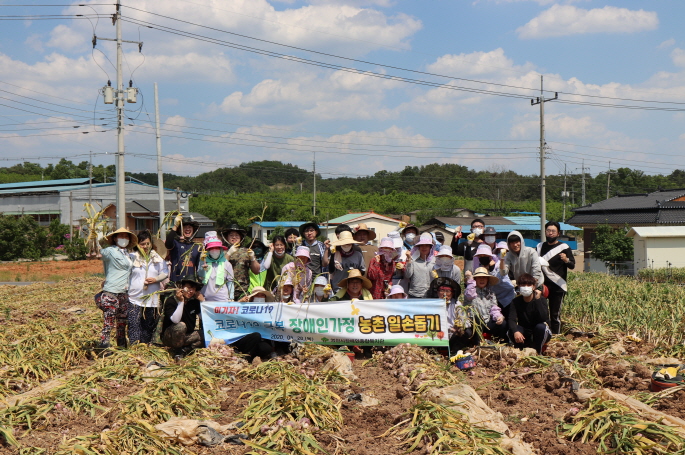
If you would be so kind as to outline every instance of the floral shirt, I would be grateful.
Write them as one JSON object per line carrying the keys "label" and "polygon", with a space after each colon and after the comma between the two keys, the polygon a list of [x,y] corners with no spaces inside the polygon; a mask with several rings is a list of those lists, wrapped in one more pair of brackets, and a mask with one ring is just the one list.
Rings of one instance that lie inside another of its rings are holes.
{"label": "floral shirt", "polygon": [[370,262],[366,277],[372,282],[371,294],[372,293],[374,299],[385,299],[385,281],[392,285],[392,279],[396,269],[396,261],[386,262],[385,260],[381,260],[382,256],[375,256]]}
{"label": "floral shirt", "polygon": [[235,288],[234,292],[235,294],[235,300],[239,300],[242,297],[248,294],[248,290],[250,285],[250,278],[249,276],[251,260],[248,253],[248,248],[242,247],[231,254],[229,261],[233,268],[233,275]]}

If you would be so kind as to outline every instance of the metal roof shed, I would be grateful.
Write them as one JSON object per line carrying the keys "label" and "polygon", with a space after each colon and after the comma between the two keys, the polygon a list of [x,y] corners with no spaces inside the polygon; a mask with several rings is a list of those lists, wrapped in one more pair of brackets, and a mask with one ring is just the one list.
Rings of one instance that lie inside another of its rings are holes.
{"label": "metal roof shed", "polygon": [[636,274],[639,269],[649,268],[685,267],[685,226],[652,226],[648,227],[632,227],[625,236],[633,238],[634,252],[634,269]]}

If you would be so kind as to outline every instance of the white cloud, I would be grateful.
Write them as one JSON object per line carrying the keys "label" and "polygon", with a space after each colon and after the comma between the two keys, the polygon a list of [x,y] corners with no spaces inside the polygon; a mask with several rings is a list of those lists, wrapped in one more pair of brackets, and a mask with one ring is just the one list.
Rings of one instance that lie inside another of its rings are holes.
{"label": "white cloud", "polygon": [[673,46],[676,42],[675,39],[671,38],[671,39],[666,40],[661,43],[656,48],[663,49]]}
{"label": "white cloud", "polygon": [[[577,118],[563,114],[549,114],[545,116],[546,132],[550,137],[567,139],[572,138],[580,138],[584,139],[602,137],[607,131],[606,126],[597,120],[589,116]],[[525,120],[519,121],[513,125],[510,131],[510,137],[518,139],[528,139],[537,135],[539,136],[540,127],[539,118],[532,114],[528,114]]]}
{"label": "white cloud", "polygon": [[642,10],[632,10],[610,6],[588,10],[579,8],[569,5],[560,5],[556,4],[533,19],[523,26],[517,29],[520,38],[526,39],[564,36],[577,34],[600,33],[631,33],[656,29],[659,23],[656,12],[650,12]]}
{"label": "white cloud", "polygon": [[673,61],[674,65],[685,68],[685,50],[679,48],[675,48],[671,53],[671,57]]}
{"label": "white cloud", "polygon": [[78,49],[82,49],[86,44],[86,38],[83,33],[81,33],[77,30],[62,24],[60,24],[50,32],[50,38],[46,44],[49,47],[54,47],[64,51],[68,51]]}
{"label": "white cloud", "polygon": [[439,57],[436,62],[428,65],[427,69],[431,72],[447,75],[480,75],[494,73],[498,73],[504,70],[510,71],[511,70],[522,72],[531,71],[532,65],[528,63],[522,66],[516,66],[511,59],[505,56],[503,48],[499,48],[492,51],[486,52],[475,52],[467,54],[463,53],[458,55],[449,54]]}

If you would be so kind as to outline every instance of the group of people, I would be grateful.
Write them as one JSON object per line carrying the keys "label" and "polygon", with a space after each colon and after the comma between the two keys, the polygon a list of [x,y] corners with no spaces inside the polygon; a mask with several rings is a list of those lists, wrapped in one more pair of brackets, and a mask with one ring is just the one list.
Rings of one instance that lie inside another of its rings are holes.
{"label": "group of people", "polygon": [[[203,301],[280,302],[291,304],[352,300],[441,298],[446,301],[451,349],[457,350],[479,343],[484,333],[507,340],[520,347],[533,346],[540,352],[550,333],[559,333],[561,306],[566,289],[566,271],[574,267],[573,255],[568,246],[558,241],[559,223],[549,222],[546,227],[547,240],[534,248],[525,246],[523,236],[517,231],[511,232],[505,241],[496,242],[496,231],[479,219],[472,220],[470,234],[461,242],[462,233],[458,230],[451,245],[445,245],[442,233],[420,233],[416,226],[402,223],[374,246],[377,234],[363,223],[356,226],[338,225],[335,240],[319,240],[321,233],[317,223],[306,223],[274,237],[268,247],[257,240],[246,241],[246,231],[237,225],[206,233],[202,243],[193,241],[199,225],[191,219],[178,216],[164,243],[165,257],[158,253],[155,240],[147,230],[136,234],[122,228],[106,237],[111,245],[102,252],[106,278],[98,302],[105,315],[100,348],[110,347],[110,332],[116,327],[117,344],[158,341],[182,354],[204,345],[203,331],[195,323]],[[275,355],[274,345],[254,333],[233,343],[236,349],[251,356],[269,357]],[[459,300],[462,290],[462,271],[455,263],[454,256],[464,256],[464,302]]]}

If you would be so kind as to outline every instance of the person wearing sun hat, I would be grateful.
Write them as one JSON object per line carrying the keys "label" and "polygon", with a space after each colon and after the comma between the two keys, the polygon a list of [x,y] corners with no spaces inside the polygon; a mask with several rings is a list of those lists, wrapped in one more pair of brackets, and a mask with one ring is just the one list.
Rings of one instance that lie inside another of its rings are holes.
{"label": "person wearing sun hat", "polygon": [[387,290],[393,282],[393,276],[397,270],[396,267],[398,255],[391,238],[386,237],[381,240],[378,250],[378,254],[372,259],[367,272],[367,277],[372,283],[371,293],[374,299],[385,299]]}
{"label": "person wearing sun hat", "polygon": [[452,248],[444,244],[439,250],[436,255],[434,268],[432,274],[432,279],[441,278],[449,278],[460,284],[462,279],[460,269],[454,262],[454,258],[452,252]]}
{"label": "person wearing sun hat", "polygon": [[330,298],[330,301],[351,300],[373,300],[370,290],[372,286],[371,281],[364,277],[361,271],[356,269],[348,270],[348,276],[339,282],[340,287],[338,291],[334,296]]}
{"label": "person wearing sun hat", "polygon": [[403,241],[399,231],[390,231],[387,235],[393,242],[394,247],[398,254],[395,267],[396,269],[391,280],[393,285],[401,285],[406,292],[408,288],[408,281],[405,277],[406,257],[403,253]]}
{"label": "person wearing sun hat", "polygon": [[448,337],[450,341],[450,350],[456,352],[460,347],[464,347],[459,341],[459,336],[454,336],[463,324],[462,322],[465,318],[465,314],[462,303],[457,300],[461,293],[461,288],[460,284],[448,277],[441,277],[433,280],[431,286],[429,294],[431,298],[439,298],[445,301],[447,313],[448,331]]}
{"label": "person wearing sun hat", "polygon": [[434,267],[435,261],[433,240],[430,233],[423,233],[412,248],[411,253],[407,258],[407,263],[405,272],[405,276],[408,280],[408,292],[409,298],[425,298],[432,280],[432,272]]}
{"label": "person wearing sun hat", "polygon": [[340,235],[339,239],[331,243],[331,246],[335,248],[331,270],[330,282],[334,292],[337,292],[340,287],[338,283],[348,275],[348,270],[357,269],[363,273],[366,271],[363,254],[360,250],[353,248],[361,243],[353,239],[353,233],[344,230]]}
{"label": "person wearing sun hat", "polygon": [[218,302],[232,301],[234,298],[234,286],[233,267],[224,254],[227,248],[219,238],[216,231],[207,231],[203,242],[205,250],[198,272],[198,278],[204,284],[201,292],[204,296],[206,301],[213,302]]}
{"label": "person wearing sun hat", "polygon": [[314,302],[322,302],[326,300],[330,296],[331,292],[331,287],[326,276],[322,274],[316,277],[314,281],[314,292],[312,296]]}
{"label": "person wearing sun hat", "polygon": [[106,240],[111,246],[103,249],[101,252],[105,278],[103,289],[98,306],[103,312],[104,322],[99,345],[99,349],[105,349],[111,346],[110,339],[112,329],[116,326],[116,333],[117,345],[121,347],[127,347],[126,331],[128,315],[129,299],[128,293],[130,282],[130,277],[133,266],[133,262],[128,251],[138,245],[137,235],[125,228],[120,228],[106,236]]}
{"label": "person wearing sun hat", "polygon": [[[486,268],[480,267],[473,274],[466,272],[467,284],[464,296],[464,303],[465,309],[470,307],[471,317],[463,321],[463,333],[461,333],[461,340],[466,343],[472,345],[480,343],[479,333],[486,332],[503,339],[508,340],[507,333],[507,323],[498,304],[496,295],[491,287],[499,283],[500,279],[490,274]],[[481,330],[473,330],[477,324]],[[458,331],[456,335],[460,335]]]}
{"label": "person wearing sun hat", "polygon": [[313,273],[308,267],[310,260],[310,249],[305,246],[299,246],[295,253],[295,260],[285,265],[282,270],[279,283],[279,287],[288,282],[293,286],[292,299],[293,303],[301,303],[309,291],[312,283]]}
{"label": "person wearing sun hat", "polygon": [[188,275],[179,279],[176,284],[177,290],[165,299],[163,310],[163,321],[161,338],[163,345],[172,349],[172,355],[178,358],[186,355],[193,350],[204,346],[204,332],[201,319],[197,329],[197,317],[201,315],[201,302],[205,300],[200,291],[203,285],[194,275]]}
{"label": "person wearing sun hat", "polygon": [[167,232],[167,236],[165,241],[165,245],[169,253],[169,257],[171,264],[169,280],[174,283],[182,277],[196,274],[199,265],[201,253],[201,247],[199,243],[194,242],[195,234],[199,228],[199,223],[190,216],[183,216],[180,214],[176,216],[174,228]]}
{"label": "person wearing sun hat", "polygon": [[233,268],[234,286],[235,286],[234,295],[235,300],[241,301],[249,293],[250,283],[250,271],[255,274],[259,274],[261,269],[261,265],[257,259],[254,251],[250,248],[242,246],[243,241],[246,235],[246,231],[234,223],[220,231],[223,238],[229,246],[228,252],[226,254]]}
{"label": "person wearing sun hat", "polygon": [[407,299],[408,297],[404,289],[401,285],[393,285],[388,293],[386,298],[389,299]]}
{"label": "person wearing sun hat", "polygon": [[491,276],[498,278],[499,282],[490,286],[497,298],[498,304],[506,318],[508,314],[510,304],[515,297],[514,286],[509,277],[501,268],[502,262],[499,256],[493,253],[489,245],[484,242],[478,246],[474,259],[474,265],[480,262],[481,266],[486,269]]}
{"label": "person wearing sun hat", "polygon": [[320,230],[318,224],[314,222],[308,222],[303,224],[299,227],[299,231],[302,242],[301,246],[306,246],[310,251],[310,260],[308,264],[309,269],[316,275],[327,272],[329,262],[329,257],[328,252],[330,245],[330,240],[322,242],[316,239],[320,234]]}
{"label": "person wearing sun hat", "polygon": [[401,229],[400,233],[403,239],[402,252],[404,253],[412,250],[416,243],[419,236],[419,229],[415,225],[411,224],[407,224]]}
{"label": "person wearing sun hat", "polygon": [[364,258],[365,270],[368,270],[371,261],[376,255],[379,248],[369,242],[375,240],[377,236],[375,231],[370,230],[365,223],[361,223],[354,227],[353,234],[356,241],[360,242],[358,246]]}

